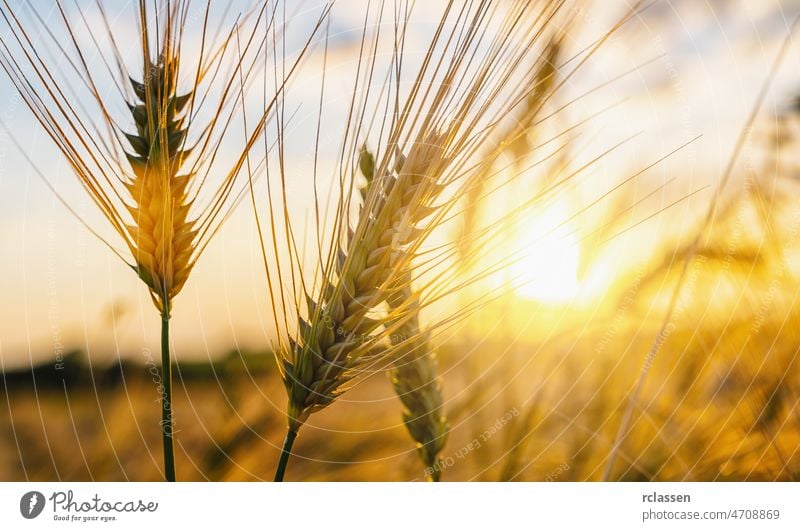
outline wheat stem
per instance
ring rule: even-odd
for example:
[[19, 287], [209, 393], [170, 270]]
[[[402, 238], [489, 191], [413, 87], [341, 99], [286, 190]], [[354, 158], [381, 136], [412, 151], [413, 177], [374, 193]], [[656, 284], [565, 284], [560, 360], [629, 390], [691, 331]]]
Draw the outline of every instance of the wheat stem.
[[169, 347], [169, 305], [165, 304], [162, 314], [161, 325], [162, 376], [162, 436], [165, 480], [172, 482], [176, 481], [174, 458], [172, 404], [172, 378], [171, 361]]
[[[311, 33], [290, 64], [267, 50], [284, 30], [276, 26], [279, 2], [260, 0], [245, 14], [235, 17], [229, 31], [223, 33], [225, 14], [215, 37], [207, 33], [212, 3], [208, 1], [200, 13], [199, 53], [184, 52], [185, 30], [193, 25], [192, 0], [158, 0], [133, 2], [135, 41], [126, 44], [138, 55], [135, 72], [126, 65], [101, 2], [96, 2], [101, 19], [97, 29], [89, 23], [84, 8], [76, 5], [77, 19], [58, 1], [56, 7], [65, 38], [57, 36], [31, 4], [35, 20], [40, 26], [35, 33], [7, 0], [0, 0], [0, 67], [41, 127], [59, 150], [98, 209], [121, 240], [129, 256], [112, 248], [146, 285], [162, 320], [161, 424], [165, 479], [175, 481], [169, 333], [171, 302], [179, 294], [208, 243], [239, 203], [245, 189], [236, 190], [244, 172], [253, 178], [249, 152], [269, 127], [279, 98], [330, 8], [326, 5]], [[262, 67], [266, 80], [271, 60], [274, 72], [284, 74], [270, 94], [265, 81], [262, 104], [254, 122], [247, 119], [246, 92]], [[121, 121], [100, 87], [109, 80], [91, 66], [97, 56], [129, 109], [128, 121]], [[233, 124], [241, 111], [243, 118], [242, 142], [235, 139]], [[110, 54], [94, 32], [103, 27], [112, 49]], [[45, 42], [34, 41], [33, 34], [41, 36]]]
[[286, 435], [282, 449], [278, 465], [276, 469], [274, 480], [276, 482], [282, 482], [284, 478], [285, 472], [294, 442], [297, 436], [297, 431], [289, 428]]

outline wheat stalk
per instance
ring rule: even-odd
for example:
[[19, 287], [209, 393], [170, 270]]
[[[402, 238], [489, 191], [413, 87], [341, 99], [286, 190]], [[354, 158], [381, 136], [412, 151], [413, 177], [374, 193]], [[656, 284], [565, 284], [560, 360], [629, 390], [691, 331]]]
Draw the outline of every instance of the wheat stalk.
[[[290, 445], [300, 427], [314, 411], [324, 408], [340, 395], [357, 370], [373, 364], [385, 353], [376, 345], [379, 337], [372, 334], [380, 328], [395, 331], [406, 324], [414, 314], [407, 311], [399, 301], [395, 308], [397, 315], [390, 319], [372, 319], [366, 314], [405, 289], [403, 273], [409, 260], [407, 249], [419, 232], [417, 224], [430, 214], [428, 201], [420, 198], [435, 196], [442, 188], [426, 173], [429, 168], [441, 166], [444, 158], [444, 143], [442, 135], [434, 132], [423, 141], [414, 143], [408, 156], [400, 156], [397, 161], [397, 172], [379, 179], [368, 192], [358, 227], [352, 234], [347, 250], [339, 253], [332, 278], [327, 279], [319, 300], [307, 299], [310, 321], [301, 318], [298, 338], [291, 342], [291, 351], [283, 363], [289, 400], [288, 410]], [[283, 476], [279, 467], [278, 480]]]
[[[426, 335], [421, 331], [416, 308], [411, 308], [412, 315], [397, 331], [398, 340], [394, 344], [403, 346], [391, 375], [393, 386], [404, 407], [402, 415], [406, 427], [411, 437], [417, 444], [417, 449], [427, 475], [433, 481], [440, 481], [442, 469], [440, 457], [447, 440], [449, 428], [443, 409], [443, 399], [436, 355]], [[413, 294], [407, 286], [397, 297], [407, 300], [413, 299]]]
[[[391, 372], [392, 384], [404, 407], [403, 420], [412, 439], [416, 442], [420, 458], [431, 480], [439, 481], [441, 477], [440, 455], [445, 445], [449, 429], [443, 411], [443, 400], [438, 373], [435, 353], [432, 349], [427, 334], [423, 334], [419, 322], [419, 305], [411, 289], [410, 273], [407, 278], [401, 280], [402, 289], [387, 298], [387, 303], [390, 311], [401, 310], [405, 304], [410, 304], [404, 312], [407, 316], [390, 338], [392, 344], [399, 347], [395, 367]], [[364, 147], [360, 153], [359, 168], [367, 183], [362, 190], [362, 196], [366, 200], [367, 192], [374, 179], [374, 156]]]
[[[390, 311], [401, 310], [405, 304], [410, 304], [405, 312], [407, 316], [390, 339], [392, 344], [401, 347], [391, 377], [393, 386], [404, 407], [402, 415], [404, 423], [411, 437], [416, 443], [420, 458], [431, 481], [439, 481], [441, 477], [440, 455], [445, 445], [449, 428], [443, 412], [443, 400], [435, 353], [430, 345], [428, 335], [422, 333], [419, 321], [419, 304], [411, 290], [411, 278], [406, 278], [399, 283], [404, 287], [386, 300]], [[367, 184], [361, 190], [362, 198], [366, 199], [368, 191], [374, 180], [374, 157], [365, 146], [359, 154], [359, 169]]]
[[[420, 309], [447, 293], [447, 274], [435, 273], [436, 268], [456, 255], [453, 242], [439, 250], [420, 252], [429, 235], [444, 225], [461, 198], [473, 187], [478, 176], [486, 172], [502, 150], [494, 141], [500, 123], [516, 113], [534, 89], [519, 72], [536, 60], [539, 42], [564, 2], [545, 2], [534, 7], [528, 2], [510, 2], [501, 6], [484, 1], [468, 5], [448, 2], [419, 68], [415, 69], [409, 91], [401, 91], [404, 47], [410, 7], [400, 2], [394, 11], [391, 64], [375, 101], [369, 85], [378, 70], [375, 61], [379, 29], [371, 36], [366, 28], [380, 28], [384, 4], [380, 2], [377, 21], [365, 22], [358, 72], [343, 134], [338, 173], [339, 195], [335, 201], [332, 226], [320, 224], [320, 207], [314, 207], [320, 256], [318, 273], [310, 276], [303, 269], [284, 192], [270, 194], [270, 213], [283, 223], [282, 235], [273, 217], [271, 231], [261, 246], [281, 342], [275, 350], [288, 397], [288, 429], [275, 477], [281, 481], [298, 431], [313, 413], [325, 407], [371, 372], [388, 369], [405, 355], [412, 360], [422, 350], [413, 346], [427, 341], [416, 320]], [[363, 139], [369, 140], [371, 131], [375, 136], [374, 182], [368, 188], [354, 223], [350, 211], [357, 162]], [[407, 412], [441, 432], [446, 431], [437, 405], [409, 403]], [[435, 460], [444, 437], [424, 435], [415, 422], [409, 424], [413, 436], [421, 443], [429, 461]], [[427, 367], [408, 367], [400, 387], [432, 372], [432, 358], [427, 358]], [[277, 162], [280, 189], [292, 178], [279, 147]], [[416, 388], [431, 396], [439, 393], [435, 377]], [[289, 265], [268, 264], [267, 256], [284, 254]], [[410, 333], [402, 341], [391, 341], [401, 329]], [[412, 288], [411, 278], [428, 276]], [[452, 323], [461, 312], [457, 312], [442, 321]], [[314, 153], [320, 150], [318, 133]], [[324, 76], [319, 105], [321, 113]]]
[[397, 174], [381, 179], [376, 185], [383, 191], [366, 195], [372, 206], [367, 206], [346, 253], [341, 255], [334, 270], [337, 281], [328, 283], [318, 301], [308, 301], [312, 322], [301, 321], [300, 341], [296, 345], [297, 369], [287, 364], [297, 377], [292, 383], [289, 413], [295, 423], [302, 423], [310, 413], [329, 404], [338, 394], [337, 390], [347, 378], [343, 371], [354, 368], [355, 364], [348, 366], [349, 361], [371, 349], [371, 334], [384, 323], [367, 317], [369, 311], [384, 302], [397, 290], [399, 265], [409, 261], [405, 248], [412, 242], [417, 224], [429, 214], [425, 197], [435, 196], [440, 187], [426, 174], [427, 168], [441, 166], [444, 154], [442, 136], [434, 134], [414, 144], [408, 156], [400, 159]]
[[[20, 14], [3, 0], [0, 15], [10, 34], [0, 38], [0, 64], [48, 136], [60, 150], [79, 181], [129, 251], [132, 263], [103, 239], [106, 244], [132, 268], [148, 287], [151, 299], [161, 316], [162, 379], [161, 405], [165, 479], [175, 480], [169, 330], [172, 302], [184, 286], [196, 262], [245, 189], [235, 185], [246, 163], [250, 170], [249, 150], [262, 135], [274, 107], [275, 97], [265, 97], [263, 112], [245, 132], [232, 160], [224, 161], [219, 154], [233, 121], [244, 108], [244, 92], [261, 66], [266, 44], [275, 38], [275, 7], [263, 1], [231, 25], [230, 30], [214, 41], [209, 30], [210, 2], [200, 11], [202, 26], [200, 54], [188, 60], [181, 49], [190, 14], [191, 0], [148, 2], [139, 0], [134, 13], [139, 32], [138, 57], [143, 66], [140, 75], [132, 74], [127, 67], [102, 4], [96, 3], [112, 53], [99, 44], [100, 29], [90, 26], [85, 12], [79, 8], [78, 20], [70, 20], [60, 0], [55, 3], [66, 38], [55, 35], [31, 2], [26, 5], [42, 33], [41, 41], [34, 42]], [[128, 106], [129, 118], [121, 124], [108, 107], [118, 93]], [[100, 67], [91, 68], [86, 59], [94, 52], [101, 56]], [[81, 45], [77, 35], [87, 31], [94, 46]], [[101, 90], [104, 74], [111, 74], [112, 90]], [[282, 90], [286, 78], [276, 84], [276, 92]], [[51, 58], [44, 52], [53, 49]]]

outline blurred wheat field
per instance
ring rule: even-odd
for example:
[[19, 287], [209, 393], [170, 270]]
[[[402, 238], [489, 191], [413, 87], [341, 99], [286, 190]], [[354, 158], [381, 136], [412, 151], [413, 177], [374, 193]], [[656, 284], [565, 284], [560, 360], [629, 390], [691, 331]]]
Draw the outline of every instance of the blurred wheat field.
[[[516, 28], [492, 2], [422, 6], [419, 18], [400, 23], [406, 2], [359, 2], [348, 7], [308, 2], [281, 28], [279, 2], [258, 2], [244, 21], [272, 21], [261, 42], [233, 61], [220, 109], [223, 134], [245, 141], [218, 193], [232, 204], [199, 249], [209, 255], [176, 303], [172, 395], [176, 470], [181, 481], [270, 481], [279, 468], [287, 434], [302, 427], [285, 476], [290, 481], [428, 481], [542, 481], [794, 481], [800, 478], [800, 283], [798, 135], [800, 80], [765, 72], [786, 34], [793, 1], [773, 12], [759, 3], [745, 17], [724, 1], [734, 56], [754, 56], [752, 42], [739, 33], [748, 16], [771, 39], [731, 100], [691, 100], [724, 65], [694, 40], [717, 20], [691, 2], [631, 3], [608, 15], [581, 1], [562, 13], [560, 1], [503, 5], [527, 16], [521, 51], [495, 30]], [[58, 269], [61, 232], [49, 220], [45, 261], [24, 246], [37, 241], [36, 210], [15, 212], [0, 234], [22, 234], [23, 247], [5, 267], [0, 365], [4, 382], [0, 410], [0, 481], [157, 481], [164, 478], [161, 448], [163, 373], [149, 316], [124, 264], [109, 265], [89, 250], [89, 270]], [[420, 456], [426, 434], [415, 433], [397, 379], [405, 340], [426, 350], [418, 357], [432, 385], [415, 404], [443, 432], [433, 456]], [[437, 8], [448, 5], [459, 15], [449, 37], [467, 50], [449, 56], [436, 38]], [[95, 225], [74, 190], [55, 179], [57, 197]], [[480, 52], [521, 66], [481, 70]], [[187, 35], [205, 18], [182, 1]], [[689, 40], [705, 70], [679, 60]], [[231, 155], [220, 140], [197, 163]], [[21, 139], [31, 124], [13, 110], [0, 119], [21, 124]], [[235, 30], [222, 36], [220, 50], [243, 44]], [[165, 99], [171, 117], [165, 135], [184, 122]], [[177, 179], [183, 153], [163, 171]], [[684, 30], [670, 15], [672, 6], [691, 23]], [[60, 322], [70, 321], [81, 333], [63, 334]], [[404, 97], [416, 117], [402, 122]], [[399, 73], [422, 71], [416, 86]], [[435, 58], [430, 79], [424, 77], [426, 58]], [[168, 322], [172, 295], [159, 311]], [[179, 98], [178, 81], [171, 82], [170, 99]], [[411, 323], [411, 339], [394, 333]], [[796, 46], [788, 46], [787, 63], [796, 60]], [[45, 164], [29, 152], [23, 163]], [[64, 232], [84, 230], [77, 221]], [[5, 68], [14, 54], [5, 47]]]
[[[740, 200], [715, 227], [710, 243], [697, 251], [690, 268], [694, 287], [683, 296], [683, 309], [651, 363], [649, 376], [612, 480], [772, 481], [796, 479], [800, 462], [797, 363], [798, 278], [786, 264], [793, 249], [754, 227], [754, 199]], [[600, 479], [615, 437], [620, 410], [659, 324], [658, 300], [676, 266], [654, 260], [652, 269], [619, 295], [602, 314], [539, 342], [524, 339], [510, 342], [480, 333], [471, 341], [468, 323], [455, 340], [442, 345], [440, 359], [452, 432], [444, 454], [444, 480], [582, 481]], [[7, 480], [158, 480], [158, 454], [141, 458], [158, 445], [157, 434], [145, 428], [157, 420], [155, 383], [145, 367], [127, 363], [123, 370], [95, 368], [95, 383], [88, 382], [89, 369], [78, 360], [65, 385], [58, 376], [40, 376], [34, 392], [27, 376], [6, 381], [8, 407], [2, 410], [3, 475]], [[247, 366], [267, 355], [232, 353], [225, 364], [191, 366], [176, 370], [177, 464], [189, 480], [269, 480], [279, 453], [283, 427], [279, 389], [269, 366]], [[320, 413], [297, 448], [291, 479], [326, 481], [364, 480], [387, 481], [424, 480], [413, 449], [397, 419], [388, 378], [376, 374], [343, 402]], [[740, 239], [730, 227], [750, 218]], [[529, 307], [523, 310], [535, 318], [543, 310]]]

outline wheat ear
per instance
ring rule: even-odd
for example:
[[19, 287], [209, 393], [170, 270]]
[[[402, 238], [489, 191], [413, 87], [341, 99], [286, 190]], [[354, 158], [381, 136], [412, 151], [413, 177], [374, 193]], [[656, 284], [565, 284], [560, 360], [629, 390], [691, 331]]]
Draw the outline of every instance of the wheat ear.
[[124, 183], [133, 201], [127, 208], [135, 222], [126, 226], [130, 238], [128, 242], [139, 276], [148, 286], [154, 303], [164, 317], [169, 317], [170, 302], [185, 284], [193, 265], [194, 240], [197, 234], [194, 221], [188, 218], [190, 199], [187, 195], [187, 187], [194, 175], [190, 173], [179, 175], [186, 155], [182, 147], [187, 132], [184, 126], [184, 111], [192, 94], [177, 95], [177, 58], [161, 55], [155, 64], [146, 64], [143, 77], [144, 83], [131, 81], [137, 99], [130, 107], [137, 133], [125, 134], [132, 150], [127, 156], [134, 176]]
[[[401, 289], [386, 300], [391, 313], [399, 311], [405, 314], [404, 320], [390, 337], [392, 344], [399, 347], [398, 357], [390, 374], [393, 387], [404, 407], [402, 418], [411, 438], [416, 443], [419, 456], [426, 470], [427, 477], [433, 481], [440, 481], [442, 469], [440, 457], [446, 443], [449, 427], [443, 411], [443, 399], [435, 352], [431, 347], [428, 335], [422, 332], [419, 321], [419, 302], [412, 292], [410, 272], [406, 278], [400, 280]], [[362, 189], [362, 197], [366, 199], [367, 192], [374, 179], [374, 157], [364, 146], [359, 156], [359, 169], [367, 184]]]
[[179, 175], [185, 156], [182, 146], [186, 135], [183, 113], [191, 95], [177, 95], [177, 57], [164, 52], [155, 64], [146, 62], [142, 83], [131, 81], [137, 99], [130, 107], [137, 133], [125, 135], [133, 151], [126, 155], [135, 176], [124, 183], [133, 201], [127, 207], [135, 223], [126, 226], [130, 238], [128, 242], [139, 276], [149, 288], [152, 300], [161, 314], [162, 326], [161, 342], [162, 354], [162, 432], [164, 455], [165, 477], [168, 481], [175, 481], [172, 406], [172, 382], [169, 340], [169, 324], [172, 299], [184, 285], [193, 264], [191, 260], [197, 232], [193, 221], [188, 219], [189, 201], [186, 190], [192, 174]]
[[[433, 481], [440, 481], [442, 469], [440, 457], [447, 440], [449, 428], [443, 409], [443, 398], [435, 351], [431, 347], [427, 334], [423, 333], [420, 328], [417, 309], [415, 304], [410, 310], [413, 316], [400, 326], [396, 333], [398, 339], [394, 344], [402, 346], [391, 375], [393, 387], [404, 407], [402, 418], [411, 437], [416, 443], [419, 456], [425, 468], [427, 477]], [[406, 288], [397, 295], [404, 300], [414, 300], [411, 288]]]
[[[270, 198], [270, 212], [283, 211], [283, 235], [272, 225], [270, 253], [262, 239], [262, 253], [280, 256], [280, 246], [288, 250], [289, 267], [264, 263], [281, 342], [275, 350], [288, 397], [287, 432], [274, 479], [282, 480], [298, 430], [314, 412], [326, 407], [373, 370], [389, 370], [402, 355], [418, 353], [413, 342], [424, 337], [422, 331], [392, 345], [391, 337], [404, 327], [420, 328], [413, 322], [420, 308], [445, 295], [448, 274], [432, 274], [412, 290], [408, 283], [420, 267], [425, 273], [455, 256], [451, 243], [419, 262], [419, 251], [430, 234], [441, 226], [474, 183], [474, 176], [486, 171], [500, 152], [496, 147], [488, 150], [501, 122], [516, 114], [533, 89], [516, 72], [531, 65], [539, 40], [564, 3], [549, 0], [535, 10], [530, 2], [516, 1], [499, 6], [484, 0], [468, 5], [447, 1], [422, 63], [402, 90], [403, 49], [410, 10], [388, 11], [395, 16], [391, 60], [376, 103], [368, 87], [377, 70], [374, 50], [368, 52], [373, 37], [377, 50], [377, 35], [369, 36], [367, 27], [381, 28], [385, 10], [377, 9], [378, 21], [365, 21], [359, 66], [338, 162], [339, 195], [335, 197], [333, 226], [317, 224], [320, 264], [312, 276], [303, 272], [284, 192], [282, 205]], [[355, 221], [352, 215], [355, 167], [362, 140], [372, 141], [370, 135], [375, 135], [374, 183], [369, 187]], [[278, 148], [280, 187], [296, 178], [286, 176], [288, 165]], [[388, 117], [373, 128], [378, 113]], [[460, 310], [442, 321], [456, 321]], [[415, 437], [428, 440], [414, 425]], [[427, 446], [426, 453], [437, 455], [435, 446]], [[441, 408], [425, 405], [428, 413]], [[421, 420], [439, 422], [424, 414]], [[434, 383], [423, 391], [434, 392]], [[407, 379], [426, 374], [422, 370]]]
[[[324, 408], [339, 396], [355, 371], [375, 361], [370, 354], [378, 343], [372, 334], [385, 323], [367, 316], [370, 311], [386, 301], [399, 290], [398, 285], [403, 279], [404, 264], [408, 259], [404, 250], [416, 233], [416, 225], [430, 214], [426, 199], [442, 188], [424, 172], [443, 164], [444, 149], [443, 136], [433, 133], [412, 145], [408, 157], [398, 156], [396, 174], [387, 174], [371, 186], [356, 230], [352, 231], [347, 248], [338, 253], [335, 275], [327, 278], [319, 300], [307, 299], [310, 321], [301, 319], [298, 340], [291, 342], [291, 354], [282, 362], [289, 399], [288, 409], [289, 427], [286, 445], [290, 447], [300, 427], [314, 411]], [[275, 479], [281, 480], [289, 454], [285, 450]], [[394, 328], [401, 326], [410, 318], [406, 311], [404, 316], [396, 318]]]
[[[133, 264], [108, 243], [104, 242], [142, 278], [161, 317], [162, 378], [161, 401], [165, 479], [175, 480], [169, 326], [173, 298], [181, 291], [201, 253], [246, 189], [235, 184], [249, 158], [249, 150], [262, 135], [277, 98], [265, 95], [263, 112], [245, 131], [243, 145], [234, 151], [234, 157], [220, 169], [220, 151], [233, 119], [244, 109], [244, 91], [262, 62], [265, 45], [275, 39], [275, 11], [268, 2], [257, 3], [253, 10], [238, 19], [220, 40], [209, 37], [210, 2], [206, 3], [202, 25], [200, 54], [188, 69], [182, 69], [182, 43], [190, 9], [191, 0], [136, 2], [135, 14], [142, 65], [141, 79], [129, 73], [101, 2], [96, 3], [102, 25], [91, 27], [85, 12], [79, 7], [77, 22], [69, 18], [60, 0], [55, 4], [67, 38], [56, 36], [32, 3], [27, 6], [41, 27], [42, 42], [34, 43], [25, 25], [6, 0], [1, 0], [0, 18], [9, 31], [0, 38], [0, 64], [31, 112], [60, 151], [86, 191], [128, 249]], [[107, 106], [105, 93], [99, 90], [100, 77], [109, 72], [115, 89], [128, 105], [133, 126], [120, 125]], [[90, 68], [85, 57], [95, 52], [101, 57], [99, 73]], [[110, 59], [96, 37], [104, 30], [112, 51]], [[89, 34], [93, 47], [79, 44], [78, 33]], [[49, 65], [44, 51], [55, 49]], [[185, 77], [186, 89], [179, 91], [179, 78]], [[286, 77], [276, 85], [276, 93], [282, 91]], [[283, 71], [291, 76], [298, 62]], [[308, 42], [295, 59], [299, 61], [308, 46]], [[204, 111], [208, 117], [195, 124]], [[77, 86], [68, 74], [81, 80]]]

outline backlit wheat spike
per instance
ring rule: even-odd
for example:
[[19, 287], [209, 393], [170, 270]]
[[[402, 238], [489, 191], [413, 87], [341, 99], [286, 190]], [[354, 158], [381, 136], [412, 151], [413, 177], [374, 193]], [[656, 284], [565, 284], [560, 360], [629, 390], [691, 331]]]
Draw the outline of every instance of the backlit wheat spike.
[[[165, 479], [175, 480], [169, 330], [173, 298], [182, 290], [196, 261], [246, 189], [239, 176], [254, 170], [248, 152], [263, 137], [280, 93], [308, 47], [328, 8], [324, 9], [308, 40], [288, 65], [265, 50], [268, 44], [276, 41], [278, 2], [258, 1], [225, 31], [221, 22], [214, 38], [208, 26], [212, 8], [210, 0], [191, 13], [192, 0], [140, 0], [134, 4], [132, 27], [138, 28], [138, 41], [133, 48], [135, 63], [143, 65], [140, 76], [131, 75], [101, 1], [93, 4], [101, 23], [91, 27], [85, 8], [76, 5], [71, 17], [60, 0], [54, 2], [63, 35], [58, 35], [30, 0], [22, 0], [24, 9], [13, 8], [8, 0], [0, 0], [0, 19], [8, 31], [0, 35], [0, 64], [31, 112], [59, 150], [85, 190], [131, 254], [129, 259], [104, 240], [144, 281], [161, 316], [162, 384], [162, 431]], [[260, 114], [248, 122], [244, 94], [259, 70], [274, 70], [274, 94], [264, 84]], [[193, 56], [183, 49], [186, 28], [197, 24], [200, 50]], [[114, 105], [123, 102], [128, 106], [129, 116], [115, 117]], [[244, 130], [233, 135], [232, 123], [243, 122]], [[28, 25], [36, 25], [36, 42]]]
[[407, 157], [398, 157], [396, 174], [390, 173], [375, 181], [369, 190], [357, 229], [347, 248], [341, 251], [335, 278], [326, 278], [327, 286], [320, 299], [310, 303], [313, 311], [310, 323], [302, 322], [292, 359], [285, 364], [290, 401], [289, 410], [292, 427], [298, 429], [311, 413], [329, 404], [338, 395], [343, 384], [347, 382], [346, 372], [358, 367], [360, 356], [367, 354], [373, 346], [371, 335], [383, 322], [366, 317], [368, 313], [385, 301], [396, 289], [401, 277], [398, 266], [408, 260], [405, 249], [418, 230], [417, 224], [430, 213], [429, 202], [441, 188], [430, 176], [428, 170], [442, 167], [444, 155], [444, 135], [433, 133], [413, 145]]
[[[371, 373], [388, 370], [405, 355], [419, 351], [413, 342], [427, 340], [416, 322], [419, 310], [485, 275], [508, 258], [488, 256], [478, 247], [468, 259], [487, 258], [476, 276], [458, 281], [448, 263], [457, 257], [457, 242], [449, 241], [437, 248], [425, 249], [430, 236], [456, 217], [456, 207], [503, 152], [497, 136], [520, 111], [535, 90], [527, 72], [543, 58], [539, 53], [557, 18], [570, 11], [561, 0], [494, 2], [483, 0], [466, 4], [452, 1], [441, 3], [441, 17], [418, 64], [407, 67], [404, 49], [413, 2], [370, 2], [350, 98], [333, 176], [338, 188], [331, 195], [330, 205], [320, 204], [317, 161], [320, 144], [319, 133], [311, 150], [314, 154], [314, 214], [319, 263], [309, 272], [295, 239], [302, 232], [292, 225], [285, 184], [297, 180], [284, 156], [285, 134], [279, 134], [274, 185], [281, 193], [268, 193], [271, 228], [262, 231], [262, 252], [280, 343], [275, 351], [288, 397], [287, 432], [274, 479], [282, 480], [297, 433], [312, 413], [330, 405], [336, 398]], [[408, 413], [430, 423], [427, 432], [446, 432], [436, 397], [425, 404], [409, 404]], [[427, 460], [432, 462], [445, 438], [429, 435], [415, 424], [409, 426], [413, 437], [423, 445]], [[355, 201], [357, 171], [361, 164], [376, 177], [361, 201]], [[460, 308], [425, 331], [452, 323], [476, 307]], [[383, 29], [388, 26], [390, 54], [378, 53]], [[433, 372], [433, 363], [407, 375], [408, 382]], [[435, 377], [420, 389], [430, 397], [439, 392]], [[365, 142], [376, 146], [374, 157], [359, 157]], [[318, 112], [322, 115], [325, 89], [323, 74]], [[404, 327], [410, 334], [407, 339], [391, 342]], [[332, 206], [331, 220], [319, 214]], [[594, 50], [589, 50], [573, 69], [578, 68]], [[377, 60], [389, 56], [385, 71]], [[271, 264], [267, 256], [284, 257]]]
[[133, 152], [127, 155], [135, 177], [124, 183], [134, 203], [127, 207], [135, 223], [127, 226], [130, 249], [134, 257], [139, 275], [148, 286], [159, 311], [169, 311], [169, 303], [184, 285], [192, 267], [197, 233], [194, 222], [188, 218], [191, 200], [186, 191], [193, 174], [179, 174], [187, 154], [183, 148], [187, 132], [185, 125], [185, 113], [191, 94], [177, 95], [177, 57], [166, 57], [162, 55], [155, 64], [146, 62], [142, 83], [131, 81], [137, 100], [130, 108], [136, 127], [136, 134], [125, 134]]
[[[402, 415], [406, 427], [411, 437], [415, 441], [420, 458], [426, 470], [427, 477], [433, 481], [440, 481], [442, 469], [440, 455], [446, 443], [449, 428], [443, 410], [443, 399], [437, 365], [436, 355], [432, 348], [427, 334], [422, 333], [419, 320], [419, 304], [412, 291], [410, 277], [398, 281], [403, 288], [388, 297], [387, 302], [390, 312], [398, 311], [405, 317], [391, 337], [392, 344], [399, 347], [398, 358], [391, 372], [392, 384], [404, 407]], [[361, 190], [363, 198], [374, 180], [374, 157], [364, 146], [359, 156], [359, 169], [367, 184]]]
[[[393, 386], [404, 407], [402, 415], [406, 427], [411, 437], [417, 444], [417, 449], [428, 478], [433, 481], [440, 481], [442, 469], [440, 457], [446, 443], [449, 429], [443, 408], [443, 399], [436, 355], [426, 334], [421, 331], [416, 303], [407, 312], [411, 315], [396, 330], [393, 343], [401, 347], [391, 375]], [[413, 300], [413, 295], [410, 288], [406, 287], [396, 295], [402, 300]]]

